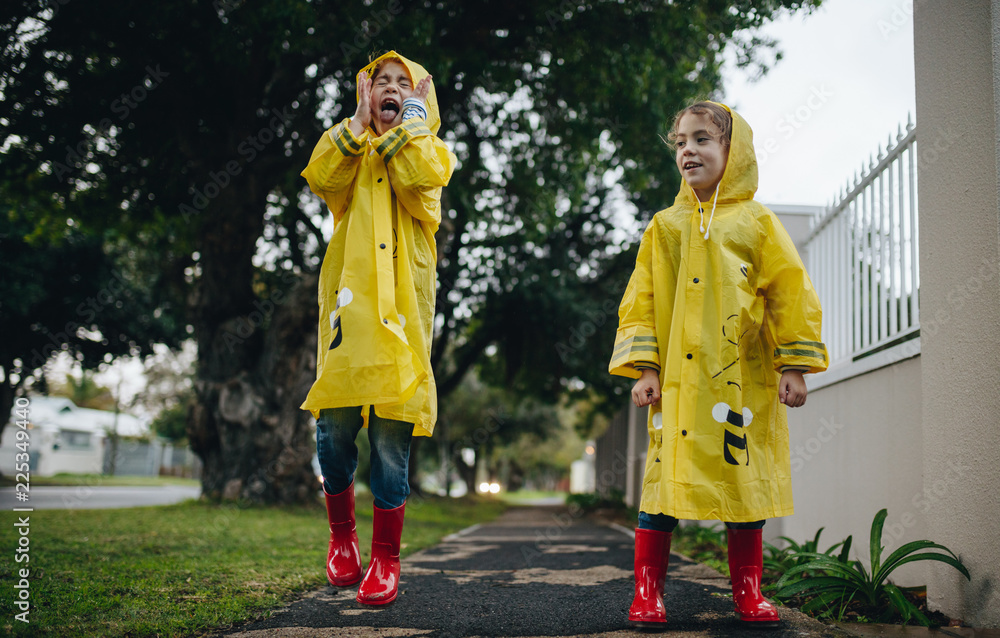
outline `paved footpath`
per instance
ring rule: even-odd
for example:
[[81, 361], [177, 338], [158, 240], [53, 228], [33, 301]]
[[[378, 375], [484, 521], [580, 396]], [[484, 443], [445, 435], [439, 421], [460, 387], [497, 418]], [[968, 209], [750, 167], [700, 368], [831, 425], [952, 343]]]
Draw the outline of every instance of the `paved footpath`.
[[[386, 608], [363, 607], [355, 602], [356, 587], [339, 589], [326, 586], [263, 620], [218, 634], [237, 638], [388, 637], [418, 636], [427, 637], [637, 636], [643, 634], [628, 627], [627, 614], [633, 592], [633, 540], [624, 528], [607, 526], [569, 514], [565, 507], [522, 507], [511, 509], [494, 522], [474, 526], [444, 539], [442, 543], [403, 559], [399, 598]], [[781, 607], [782, 628], [768, 631], [742, 628], [734, 613], [728, 579], [708, 567], [672, 553], [665, 591], [670, 636], [781, 638], [810, 636], [842, 638], [853, 635], [824, 625], [796, 611]]]

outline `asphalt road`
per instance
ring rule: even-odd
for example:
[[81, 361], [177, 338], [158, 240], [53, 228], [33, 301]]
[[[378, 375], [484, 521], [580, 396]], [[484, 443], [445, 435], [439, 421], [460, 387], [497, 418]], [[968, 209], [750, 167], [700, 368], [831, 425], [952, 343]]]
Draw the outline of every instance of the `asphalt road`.
[[[640, 633], [627, 626], [627, 612], [633, 593], [633, 540], [627, 530], [572, 516], [564, 507], [525, 507], [510, 510], [495, 522], [475, 526], [445, 539], [441, 544], [410, 556], [403, 561], [399, 598], [385, 608], [364, 607], [355, 602], [356, 587], [342, 588], [325, 587], [259, 621], [216, 634], [236, 638], [421, 636], [425, 637], [634, 636]], [[780, 608], [783, 628], [767, 631], [742, 628], [733, 610], [729, 580], [710, 568], [673, 553], [665, 589], [669, 631], [672, 636], [843, 637], [852, 635], [826, 626], [792, 609]]]
[[34, 486], [27, 492], [28, 500], [25, 502], [16, 500], [15, 487], [5, 487], [0, 490], [0, 510], [10, 511], [14, 508], [50, 509], [109, 509], [172, 504], [185, 500], [199, 497], [201, 491], [199, 486], [182, 486], [172, 485], [149, 487], [104, 486]]

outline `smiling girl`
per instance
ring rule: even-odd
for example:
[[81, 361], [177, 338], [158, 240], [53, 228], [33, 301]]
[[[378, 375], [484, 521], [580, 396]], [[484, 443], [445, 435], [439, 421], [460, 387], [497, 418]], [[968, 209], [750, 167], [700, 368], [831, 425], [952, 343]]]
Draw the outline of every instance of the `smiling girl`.
[[620, 321], [609, 373], [637, 379], [631, 394], [636, 407], [650, 406], [648, 424], [650, 436], [635, 543], [635, 596], [628, 615], [632, 625], [662, 630], [667, 622], [662, 597], [672, 532], [679, 519], [720, 520], [727, 523], [734, 603], [742, 621], [757, 627], [778, 625], [776, 609], [760, 595], [763, 520], [793, 514], [786, 408], [804, 405], [807, 392], [802, 373], [823, 371], [827, 365], [826, 348], [820, 340], [821, 312], [819, 301], [793, 243], [774, 214], [752, 199], [757, 187], [757, 169], [750, 126], [729, 106], [701, 101], [679, 112], [669, 137], [683, 183], [673, 206], [656, 214], [642, 237], [635, 268], [619, 308]]

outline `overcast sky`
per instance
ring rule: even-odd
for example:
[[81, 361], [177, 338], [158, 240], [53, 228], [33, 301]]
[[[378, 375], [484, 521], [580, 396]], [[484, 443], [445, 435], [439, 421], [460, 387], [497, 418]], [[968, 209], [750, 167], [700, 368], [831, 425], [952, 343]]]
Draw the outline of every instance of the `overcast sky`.
[[762, 79], [750, 83], [745, 72], [730, 66], [726, 74], [725, 101], [743, 115], [753, 129], [760, 174], [756, 200], [766, 204], [826, 205], [872, 154], [885, 144], [915, 109], [912, 0], [827, 0], [809, 16], [802, 12], [782, 18], [761, 31], [776, 39], [784, 57]]

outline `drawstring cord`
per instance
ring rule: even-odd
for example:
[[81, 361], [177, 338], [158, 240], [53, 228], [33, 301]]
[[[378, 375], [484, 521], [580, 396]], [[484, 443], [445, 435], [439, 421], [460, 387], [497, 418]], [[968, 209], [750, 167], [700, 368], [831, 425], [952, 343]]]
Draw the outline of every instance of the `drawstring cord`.
[[698, 201], [698, 208], [700, 216], [700, 231], [704, 233], [704, 239], [708, 241], [711, 223], [714, 218], [714, 214], [716, 207], [719, 188], [721, 185], [721, 181], [716, 190], [713, 199], [713, 204], [709, 221], [708, 228], [706, 228], [704, 224], [702, 203], [695, 192], [695, 194]]

